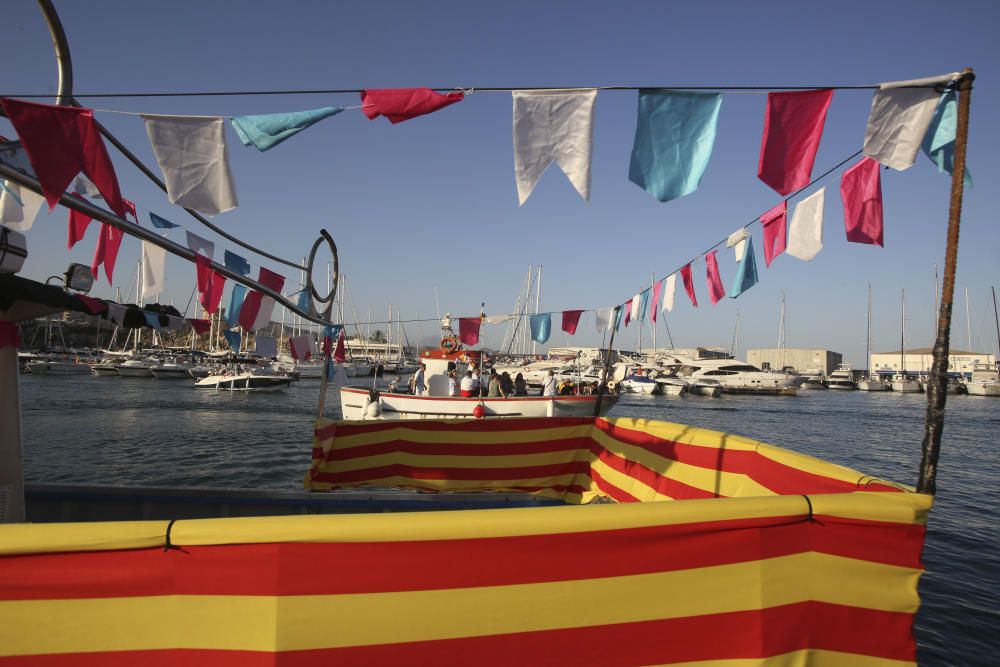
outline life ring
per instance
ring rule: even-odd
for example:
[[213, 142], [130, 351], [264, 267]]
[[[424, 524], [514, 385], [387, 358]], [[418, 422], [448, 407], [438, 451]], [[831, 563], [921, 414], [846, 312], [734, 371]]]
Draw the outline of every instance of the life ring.
[[617, 390], [617, 386], [618, 384], [617, 382], [612, 380], [613, 381], [608, 382], [608, 383], [607, 387], [609, 391], [614, 392]]
[[453, 353], [460, 348], [460, 344], [458, 340], [453, 334], [442, 338], [439, 345], [441, 350], [447, 353]]

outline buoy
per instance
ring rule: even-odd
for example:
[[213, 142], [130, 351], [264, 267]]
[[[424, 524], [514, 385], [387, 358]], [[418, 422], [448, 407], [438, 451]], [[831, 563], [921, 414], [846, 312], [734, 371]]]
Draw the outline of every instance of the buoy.
[[477, 404], [473, 410], [472, 414], [474, 418], [479, 419], [483, 418], [486, 413], [485, 409], [482, 404]]
[[380, 403], [376, 400], [367, 404], [364, 411], [364, 415], [366, 419], [377, 419], [381, 412], [381, 407]]

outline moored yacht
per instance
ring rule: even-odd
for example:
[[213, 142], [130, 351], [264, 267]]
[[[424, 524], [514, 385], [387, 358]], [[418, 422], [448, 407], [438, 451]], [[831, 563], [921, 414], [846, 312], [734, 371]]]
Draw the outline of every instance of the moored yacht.
[[125, 377], [153, 377], [152, 368], [154, 364], [149, 359], [136, 358], [132, 358], [120, 364], [116, 364], [115, 368], [120, 376]]
[[889, 391], [891, 388], [889, 383], [875, 375], [872, 375], [867, 378], [862, 380], [857, 383], [857, 388], [862, 391], [879, 392]]
[[974, 368], [970, 379], [965, 384], [968, 395], [985, 396], [1000, 396], [1000, 374], [995, 366], [991, 366], [987, 364], [977, 364]]
[[857, 390], [857, 384], [853, 378], [853, 373], [850, 365], [846, 364], [840, 364], [837, 368], [829, 377], [826, 382], [827, 388], [831, 390]]
[[195, 382], [195, 388], [209, 388], [222, 390], [247, 392], [254, 391], [276, 391], [288, 386], [293, 380], [291, 375], [276, 372], [266, 366], [247, 369], [241, 366], [234, 366], [220, 373], [214, 374], [200, 379]]
[[798, 391], [793, 377], [785, 373], [762, 370], [747, 363], [732, 359], [702, 359], [688, 362], [678, 370], [678, 375], [695, 383], [705, 380], [717, 381], [723, 393], [746, 394], [795, 395]]
[[904, 373], [896, 374], [891, 383], [891, 388], [893, 392], [910, 393], [919, 393], [923, 390], [920, 382]]

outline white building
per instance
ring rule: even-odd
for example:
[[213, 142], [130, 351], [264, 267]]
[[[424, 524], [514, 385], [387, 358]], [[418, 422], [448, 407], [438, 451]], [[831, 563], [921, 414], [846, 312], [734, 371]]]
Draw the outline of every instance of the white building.
[[[904, 370], [908, 373], [925, 375], [930, 372], [933, 362], [933, 348], [919, 348], [911, 350], [907, 350], [902, 358], [900, 351], [891, 351], [872, 354], [872, 370], [877, 373], [885, 375], [894, 374]], [[958, 350], [950, 350], [948, 372], [954, 374], [961, 374], [967, 377], [971, 377], [973, 366], [979, 363], [993, 366], [995, 362], [995, 356], [991, 354]]]
[[825, 349], [777, 348], [767, 348], [763, 349], [747, 349], [747, 363], [762, 369], [780, 370], [786, 367], [791, 367], [800, 372], [810, 370], [819, 370], [825, 375], [832, 373], [843, 360], [843, 354]]

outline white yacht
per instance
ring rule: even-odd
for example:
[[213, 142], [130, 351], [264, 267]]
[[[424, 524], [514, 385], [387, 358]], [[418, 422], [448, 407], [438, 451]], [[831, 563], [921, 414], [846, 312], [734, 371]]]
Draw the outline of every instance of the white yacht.
[[889, 391], [891, 389], [890, 384], [876, 375], [872, 375], [865, 379], [858, 382], [857, 387], [860, 391], [879, 392]]
[[966, 382], [966, 390], [969, 395], [984, 396], [1000, 396], [1000, 373], [996, 367], [985, 364], [978, 364], [973, 368], [971, 379]]
[[747, 394], [796, 395], [798, 390], [793, 376], [781, 372], [765, 371], [742, 361], [731, 359], [702, 359], [689, 361], [678, 369], [678, 375], [694, 383], [706, 380], [714, 380], [718, 382], [723, 393]]
[[826, 382], [827, 388], [831, 390], [857, 390], [857, 384], [853, 378], [853, 373], [850, 365], [846, 364], [840, 364], [837, 368], [829, 377]]
[[228, 368], [220, 373], [201, 378], [194, 383], [196, 388], [211, 388], [221, 390], [246, 392], [277, 391], [291, 384], [293, 377], [287, 374], [279, 373], [266, 366], [252, 368], [248, 370], [240, 366]]
[[182, 358], [176, 357], [167, 360], [160, 364], [152, 367], [151, 371], [154, 377], [158, 379], [191, 379], [190, 370], [195, 366], [187, 362]]
[[90, 366], [76, 359], [66, 356], [53, 357], [44, 358], [40, 357], [33, 361], [27, 363], [26, 368], [32, 374], [59, 375], [90, 374]]
[[125, 377], [153, 377], [152, 370], [153, 362], [147, 359], [139, 358], [132, 358], [120, 364], [116, 364], [115, 368], [120, 376]]

